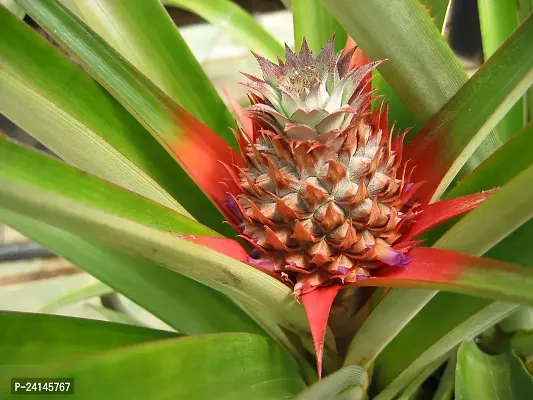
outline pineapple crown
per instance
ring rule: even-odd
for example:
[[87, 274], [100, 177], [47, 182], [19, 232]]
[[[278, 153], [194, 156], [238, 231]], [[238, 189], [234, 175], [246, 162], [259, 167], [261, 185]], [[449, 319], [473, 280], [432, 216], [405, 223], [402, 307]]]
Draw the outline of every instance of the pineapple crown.
[[334, 52], [334, 37], [331, 37], [315, 59], [304, 37], [299, 54], [286, 47], [286, 62], [278, 58], [278, 65], [254, 53], [262, 71], [263, 80], [248, 74], [243, 74], [250, 80], [245, 85], [258, 92], [264, 97], [254, 97], [254, 104], [245, 110], [247, 116], [260, 119], [278, 134], [283, 135], [299, 140], [312, 140], [331, 131], [344, 131], [369, 101], [370, 94], [362, 94], [368, 75], [380, 62], [369, 63], [358, 67], [352, 67], [351, 61], [355, 48], [344, 54]]

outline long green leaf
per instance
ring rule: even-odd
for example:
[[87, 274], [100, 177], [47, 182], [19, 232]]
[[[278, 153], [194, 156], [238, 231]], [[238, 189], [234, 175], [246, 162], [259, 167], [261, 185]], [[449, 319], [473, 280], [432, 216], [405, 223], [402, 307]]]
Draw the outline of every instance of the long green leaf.
[[98, 282], [93, 284], [87, 285], [69, 292], [62, 296], [57, 298], [43, 306], [40, 310], [41, 312], [46, 313], [52, 312], [60, 308], [82, 301], [114, 292], [112, 288], [100, 282]]
[[66, 361], [121, 347], [163, 339], [177, 337], [176, 333], [79, 318], [0, 311], [0, 370], [10, 366], [39, 365]]
[[533, 151], [533, 123], [531, 123], [515, 135], [488, 159], [480, 165], [462, 181], [445, 195], [443, 199], [449, 199], [458, 197], [473, 193], [482, 190], [488, 190], [494, 187], [503, 185], [513, 177], [533, 163], [532, 159], [530, 156]]
[[[444, 195], [443, 199], [450, 199], [491, 189], [502, 186], [520, 172], [528, 167], [533, 161], [530, 156], [533, 151], [533, 125], [531, 123], [515, 135], [506, 143], [481, 164], [463, 180]], [[427, 244], [432, 244], [448, 230], [453, 224], [457, 222], [458, 217], [437, 227], [424, 236]], [[513, 160], [510, 164], [509, 160]]]
[[[0, 7], [0, 23], [7, 34], [0, 35], [0, 57], [2, 65], [0, 103], [1, 112], [69, 163], [150, 198], [183, 213], [187, 213], [169, 194], [175, 195], [179, 199], [180, 189], [167, 175], [174, 174], [178, 177], [186, 177], [182, 171], [140, 124], [133, 118], [103, 89], [29, 27], [11, 16], [4, 8]], [[190, 182], [189, 187], [194, 188], [194, 184]], [[153, 159], [160, 160], [156, 165]]]
[[[516, 0], [516, 4], [518, 16], [518, 21], [521, 22], [533, 13], [533, 0]], [[533, 121], [533, 87], [531, 87], [526, 93], [523, 100], [524, 102], [524, 124], [526, 124]]]
[[460, 65], [423, 6], [416, 0], [376, 0], [372, 1], [360, 0], [323, 0], [325, 5], [343, 26], [348, 33], [372, 60], [389, 59], [378, 68], [386, 80], [400, 96], [420, 124], [425, 124], [456, 92], [466, 82], [467, 78]]
[[533, 378], [528, 372], [518, 357], [509, 351], [498, 355], [489, 355], [480, 350], [473, 340], [465, 343], [459, 348], [456, 375], [456, 385], [455, 396], [457, 400], [475, 400], [479, 399], [494, 400], [508, 399], [517, 400], [529, 400], [533, 391]]
[[113, 213], [161, 230], [176, 233], [213, 236], [220, 235], [195, 221], [173, 211], [150, 200], [69, 166], [56, 159], [36, 152], [17, 145], [0, 136], [0, 177], [22, 181], [42, 187], [45, 191], [54, 191], [72, 199], [90, 205], [96, 205], [107, 212]]
[[[254, 312], [254, 316], [273, 335], [298, 354], [280, 326], [296, 331], [302, 340], [309, 335], [309, 330], [303, 309], [295, 301], [288, 287], [263, 272], [214, 251], [180, 238], [167, 229], [162, 230], [153, 228], [156, 224], [146, 225], [119, 216], [125, 216], [124, 210], [118, 215], [110, 213], [110, 209], [96, 202], [90, 205], [82, 200], [76, 199], [76, 195], [63, 188], [53, 189], [45, 183], [35, 180], [22, 180], [18, 171], [13, 171], [13, 176], [6, 172], [0, 176], [0, 203], [3, 208], [16, 213], [20, 213], [92, 240], [97, 240], [139, 256], [154, 261], [224, 293]], [[145, 212], [133, 218], [148, 220]], [[190, 220], [189, 224], [202, 226]]]
[[[518, 17], [516, 1], [480, 0], [478, 6], [484, 57], [488, 59], [498, 48], [512, 33], [518, 26]], [[510, 109], [506, 116], [502, 119], [498, 125], [498, 131], [502, 140], [507, 139], [523, 127], [523, 101], [520, 100]]]
[[[218, 155], [229, 163], [232, 151], [221, 138], [175, 102], [152, 82], [143, 75], [114, 49], [57, 0], [48, 0], [41, 2], [21, 0], [19, 1], [42, 27], [81, 61], [84, 66], [157, 140], [165, 149], [210, 196], [214, 196], [213, 191], [224, 192], [223, 187], [220, 183], [224, 174], [217, 160]], [[222, 219], [213, 214], [211, 220], [205, 220], [206, 224], [215, 223], [218, 230], [223, 230]], [[224, 233], [231, 234], [231, 228], [226, 226]], [[213, 210], [213, 204], [206, 208]], [[201, 163], [197, 160], [204, 158]], [[237, 146], [233, 137], [233, 144]], [[189, 192], [182, 195], [189, 196]]]
[[284, 50], [282, 45], [245, 10], [236, 3], [229, 0], [211, 0], [207, 1], [187, 0], [162, 0], [163, 4], [185, 9], [198, 15], [208, 22], [219, 27], [226, 32], [237, 42], [243, 45], [248, 49], [253, 51], [270, 60], [276, 61], [277, 57], [284, 57]]
[[[514, 231], [533, 217], [533, 191], [523, 189], [533, 186], [533, 163], [511, 180], [491, 198], [463, 218], [456, 224], [440, 239], [436, 242], [435, 247], [450, 249], [462, 252], [471, 252], [475, 249], [475, 254], [483, 254], [489, 250]], [[456, 238], [461, 238], [460, 242]]]
[[[78, 399], [181, 399], [243, 399], [272, 400], [291, 398], [304, 388], [305, 384], [296, 365], [276, 343], [264, 337], [240, 333], [223, 334], [162, 340], [144, 344], [125, 347], [63, 364], [49, 365], [38, 368], [20, 368], [20, 376], [66, 376], [74, 378], [75, 385], [73, 398]], [[1, 390], [6, 390], [9, 383], [4, 377]], [[25, 397], [31, 399], [38, 397], [30, 395]]]
[[30, 238], [43, 244], [62, 257], [83, 269], [156, 316], [178, 331], [190, 335], [209, 333], [238, 331], [262, 334], [264, 331], [251, 319], [226, 297], [194, 281], [147, 260], [133, 256], [104, 245], [82, 239], [65, 231], [15, 213], [8, 212], [0, 207], [0, 220]]
[[[446, 354], [454, 348], [462, 341], [480, 333], [510, 314], [517, 309], [519, 305], [497, 302], [487, 305], [487, 302], [480, 299], [476, 299], [467, 304], [468, 308], [459, 310], [453, 315], [455, 322], [470, 311], [471, 315], [461, 321], [458, 325], [434, 342], [435, 334], [441, 332], [443, 327], [448, 328], [449, 322], [447, 321], [428, 323], [427, 319], [415, 317], [409, 324], [409, 331], [415, 327], [427, 334], [426, 338], [419, 339], [421, 335], [417, 334], [417, 347], [427, 346], [427, 350], [420, 354], [413, 354], [400, 350], [401, 343], [405, 340], [406, 336], [402, 331], [400, 340], [394, 340], [394, 346], [387, 347], [383, 354], [383, 358], [377, 360], [376, 365], [377, 370], [375, 384], [380, 388], [384, 388], [376, 398], [378, 400], [390, 400], [438, 358]], [[453, 307], [455, 298], [448, 296], [434, 297], [441, 302], [432, 301], [424, 309], [424, 313], [431, 311], [441, 316], [443, 307]], [[405, 355], [405, 359], [385, 365], [382, 360], [391, 359], [391, 355], [397, 358]], [[448, 300], [453, 300], [445, 305], [441, 301]], [[449, 312], [445, 317], [450, 318]], [[412, 348], [408, 342], [407, 347]], [[404, 369], [399, 369], [401, 365]]]
[[295, 46], [298, 51], [304, 37], [313, 53], [317, 54], [327, 41], [330, 38], [335, 34], [335, 50], [339, 51], [343, 49], [347, 38], [346, 33], [342, 27], [329, 12], [322, 3], [322, 0], [292, 0], [292, 8], [294, 28]]
[[[499, 242], [533, 217], [533, 197], [525, 196], [524, 203], [517, 204], [516, 208], [502, 208], [502, 202], [508, 202], [509, 198], [522, 200], [524, 183], [529, 186], [526, 182], [533, 182], [533, 164], [512, 180], [492, 199], [467, 215], [451, 229], [436, 243], [435, 247], [451, 249], [472, 254], [482, 254], [492, 248]], [[376, 371], [382, 381], [381, 387], [387, 387], [382, 393], [382, 399], [387, 399], [393, 396], [431, 361], [434, 353], [438, 354], [449, 350], [466, 334], [470, 335], [473, 331], [477, 331], [479, 320], [483, 324], [497, 322], [517, 305], [495, 303], [487, 306], [481, 313], [480, 310], [487, 304], [471, 302], [474, 307], [473, 317], [473, 325], [468, 325], [461, 330], [454, 330], [446, 334], [442, 339], [445, 343], [436, 343], [432, 346], [406, 369], [402, 372], [396, 369], [397, 376], [391, 384], [391, 377], [386, 371], [392, 368], [387, 364], [376, 365]], [[468, 279], [475, 279], [479, 284], [491, 286], [498, 285], [498, 278], [487, 283], [483, 272]], [[533, 284], [526, 284], [531, 292]], [[382, 360], [391, 358], [389, 353]], [[406, 359], [400, 357], [402, 362]], [[461, 310], [466, 308], [466, 303]], [[412, 355], [418, 354], [412, 351]]]
[[[482, 330], [502, 319], [510, 309], [508, 304], [488, 301], [483, 299], [444, 292], [439, 292], [405, 327], [387, 346], [376, 360], [375, 368], [374, 381], [380, 388], [387, 388], [386, 396], [393, 396], [436, 357], [440, 356], [464, 340], [471, 338]], [[529, 221], [514, 232], [485, 255], [502, 260], [515, 262], [528, 267], [533, 267], [533, 258], [529, 249], [530, 239], [533, 234], [533, 221]], [[440, 315], [437, 320], [434, 315]]]
[[[408, 141], [420, 130], [420, 126], [414, 118], [412, 113], [405, 104], [401, 97], [394, 91], [379, 71], [375, 71], [372, 83], [373, 88], [378, 88], [378, 95], [383, 95], [389, 104], [389, 121], [394, 124], [401, 130], [410, 129], [410, 135], [405, 139]], [[430, 1], [424, 1], [428, 11], [439, 31], [443, 31], [445, 17], [446, 17], [450, 2], [449, 0], [432, 0]], [[374, 103], [374, 107], [379, 107], [379, 103]]]
[[[406, 157], [412, 159], [413, 164], [417, 166], [413, 179], [421, 179], [430, 181], [422, 190], [424, 198], [434, 201], [439, 198], [463, 165], [482, 141], [510, 107], [514, 104], [533, 83], [533, 41], [530, 40], [533, 35], [533, 14], [520, 27], [478, 71], [447, 105], [428, 123], [424, 129], [406, 148]], [[473, 114], [470, 110], [477, 110]]]
[[166, 93], [213, 130], [222, 136], [232, 139], [228, 128], [233, 126], [233, 121], [228, 111], [203, 70], [184, 41], [175, 25], [164, 8], [158, 0], [130, 0], [126, 2], [111, 0], [101, 0], [95, 1], [73, 0], [82, 17], [89, 26], [146, 76]]
[[[485, 203], [470, 213], [451, 229], [436, 243], [434, 247], [457, 251], [475, 255], [483, 254], [527, 221], [533, 216], [533, 194], [524, 196], [522, 187], [527, 187], [533, 183], [533, 165], [511, 181]], [[393, 290], [387, 294], [359, 331], [353, 340], [346, 357], [345, 364], [370, 363], [379, 353], [404, 327], [414, 316], [437, 292], [433, 291], [411, 289], [410, 291]], [[498, 287], [498, 280], [487, 282], [482, 271], [478, 274], [469, 276], [466, 280], [474, 280], [479, 284], [487, 287]], [[520, 202], [514, 207], [503, 207], [502, 204], [508, 204], [509, 200]], [[527, 293], [531, 288], [529, 283], [522, 287]], [[385, 325], [389, 326], [386, 331], [379, 328]], [[358, 345], [365, 342], [364, 346]]]
[[[92, 30], [58, 0], [48, 0], [36, 2], [29, 0], [16, 0], [37, 23], [53, 38], [76, 57], [92, 76], [99, 82], [140, 122], [159, 140], [171, 141], [184, 135], [183, 126], [178, 124], [186, 111], [182, 108], [122, 56], [110, 45]], [[237, 147], [236, 141], [227, 127], [225, 131], [216, 132]], [[216, 115], [214, 118], [225, 119], [223, 115]]]

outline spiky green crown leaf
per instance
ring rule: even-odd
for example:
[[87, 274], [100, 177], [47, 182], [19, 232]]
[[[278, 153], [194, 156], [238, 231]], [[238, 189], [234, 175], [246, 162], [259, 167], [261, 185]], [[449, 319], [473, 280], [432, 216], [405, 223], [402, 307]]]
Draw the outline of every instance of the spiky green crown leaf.
[[265, 104], [254, 104], [245, 111], [248, 116], [264, 120], [277, 134], [284, 134], [294, 139], [303, 140], [316, 139], [318, 135], [324, 134], [334, 130], [345, 130], [353, 120], [353, 117], [363, 109], [370, 96], [362, 94], [365, 79], [370, 71], [377, 66], [379, 62], [370, 63], [353, 69], [350, 64], [355, 48], [342, 57], [342, 53], [335, 54], [332, 37], [315, 59], [304, 38], [299, 54], [295, 53], [286, 45], [286, 62], [279, 60], [277, 65], [258, 55], [255, 55], [263, 74], [263, 80], [245, 73], [249, 80], [245, 85], [261, 93], [266, 101]]

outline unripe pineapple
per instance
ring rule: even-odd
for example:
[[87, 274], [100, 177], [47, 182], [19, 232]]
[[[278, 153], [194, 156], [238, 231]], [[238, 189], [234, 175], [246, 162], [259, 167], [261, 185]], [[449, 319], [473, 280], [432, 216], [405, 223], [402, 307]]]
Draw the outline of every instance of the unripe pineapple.
[[413, 191], [404, 168], [400, 170], [401, 152], [403, 135], [398, 135], [393, 142], [389, 133], [386, 107], [370, 112], [371, 93], [365, 89], [369, 74], [378, 62], [350, 68], [353, 50], [343, 57], [334, 53], [331, 39], [315, 59], [304, 40], [299, 55], [286, 48], [286, 62], [278, 65], [256, 55], [263, 73], [263, 80], [250, 75], [247, 85], [261, 94], [251, 94], [252, 105], [244, 111], [254, 122], [253, 138], [243, 135], [241, 141], [245, 168], [239, 168], [234, 177], [242, 192], [230, 202], [240, 223], [237, 227], [254, 247], [251, 260], [294, 285], [295, 295], [307, 292], [318, 286], [334, 283], [346, 284], [371, 276], [371, 270], [386, 265], [405, 267], [410, 259], [402, 253], [409, 249], [409, 244], [394, 249], [394, 243], [399, 239], [401, 230], [415, 214], [408, 200]]

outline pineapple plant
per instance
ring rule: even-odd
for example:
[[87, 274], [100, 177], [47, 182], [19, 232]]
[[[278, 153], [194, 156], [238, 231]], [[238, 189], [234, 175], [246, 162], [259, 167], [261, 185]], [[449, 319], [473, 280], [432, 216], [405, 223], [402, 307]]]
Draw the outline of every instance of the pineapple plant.
[[[416, 0], [378, 1], [292, 1], [296, 49], [284, 48], [238, 6], [227, 0], [206, 2], [168, 1], [221, 25], [220, 10], [231, 10], [240, 23], [223, 25], [253, 50], [261, 75], [243, 74], [250, 103], [230, 114], [159, 1], [38, 1], [19, 0], [10, 8], [29, 15], [77, 64], [42, 38], [6, 8], [1, 8], [2, 34], [2, 112], [61, 157], [57, 160], [0, 138], [0, 220], [50, 248], [166, 322], [173, 332], [55, 316], [1, 312], [3, 348], [0, 390], [8, 392], [12, 377], [74, 377], [75, 397], [317, 399], [366, 398], [475, 398], [483, 389], [485, 398], [521, 399], [533, 390], [531, 372], [531, 315], [533, 276], [527, 244], [531, 237], [532, 167], [527, 150], [532, 148], [531, 104], [533, 21], [524, 4], [505, 6], [516, 23], [503, 38], [490, 31], [490, 5], [479, 5], [485, 50], [495, 52], [469, 81], [439, 31], [448, 2], [436, 2], [430, 11]], [[504, 42], [497, 50], [485, 46], [489, 40]], [[512, 378], [493, 378], [497, 368]]]

